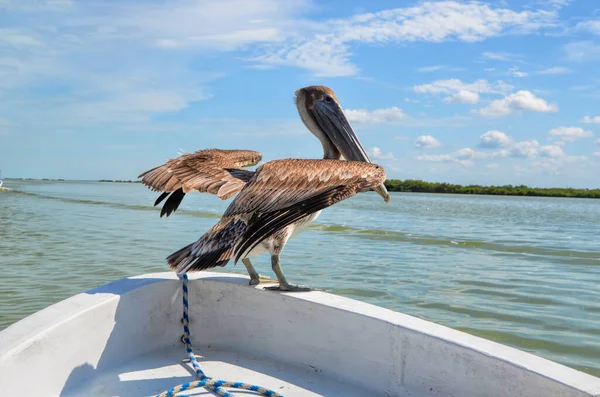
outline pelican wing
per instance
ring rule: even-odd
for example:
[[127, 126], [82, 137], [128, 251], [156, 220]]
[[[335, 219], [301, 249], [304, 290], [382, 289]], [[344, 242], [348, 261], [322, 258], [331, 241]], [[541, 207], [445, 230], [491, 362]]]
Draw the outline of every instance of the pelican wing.
[[229, 198], [242, 189], [255, 172], [241, 168], [257, 164], [263, 158], [260, 153], [248, 150], [231, 150], [209, 149], [183, 154], [176, 158], [169, 160], [164, 164], [143, 173], [137, 177], [142, 179], [142, 183], [155, 191], [163, 192], [154, 203], [155, 207], [167, 197], [169, 197], [161, 209], [161, 217], [166, 214], [168, 216], [177, 209], [186, 194], [193, 190], [217, 195], [222, 200]]
[[243, 257], [262, 241], [277, 231], [307, 216], [355, 195], [372, 189], [385, 181], [386, 175], [382, 167], [372, 163], [332, 160], [311, 160], [289, 159], [268, 162], [260, 167], [225, 212], [224, 217], [238, 217], [247, 219], [247, 227], [234, 252], [236, 262]]

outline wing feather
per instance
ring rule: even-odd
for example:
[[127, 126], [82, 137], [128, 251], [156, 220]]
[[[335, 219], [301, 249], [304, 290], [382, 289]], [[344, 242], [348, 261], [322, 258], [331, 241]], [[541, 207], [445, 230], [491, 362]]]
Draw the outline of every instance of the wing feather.
[[186, 194], [192, 190], [213, 194], [222, 199], [227, 199], [242, 189], [246, 182], [250, 180], [254, 172], [243, 168], [257, 164], [263, 158], [260, 153], [248, 150], [230, 150], [209, 149], [198, 151], [194, 153], [185, 153], [176, 158], [167, 160], [166, 164], [150, 169], [137, 177], [142, 179], [142, 183], [151, 189], [162, 193], [156, 201], [155, 205], [159, 204], [167, 195], [171, 194], [161, 211], [161, 217], [166, 214], [167, 216], [176, 210]]
[[263, 241], [277, 231], [305, 217], [361, 192], [368, 191], [385, 181], [385, 171], [378, 165], [369, 163], [333, 160], [308, 160], [291, 159], [272, 161], [258, 168], [255, 174], [238, 195], [225, 212], [224, 217], [247, 217], [248, 227], [235, 249], [234, 255], [236, 262]]

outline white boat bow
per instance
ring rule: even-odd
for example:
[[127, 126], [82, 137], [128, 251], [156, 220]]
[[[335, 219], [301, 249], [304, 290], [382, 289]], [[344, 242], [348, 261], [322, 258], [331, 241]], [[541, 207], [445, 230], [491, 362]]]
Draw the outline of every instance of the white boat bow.
[[[410, 316], [365, 303], [323, 292], [279, 293], [248, 286], [248, 276], [202, 272], [190, 275], [189, 296], [192, 340], [202, 369], [213, 378], [258, 384], [289, 397], [304, 396], [407, 396], [572, 397], [600, 396], [600, 379], [525, 352]], [[0, 332], [0, 388], [2, 395], [35, 396], [145, 396], [157, 394], [181, 383], [196, 380], [187, 364], [181, 363], [186, 354], [181, 339], [181, 284], [174, 273], [156, 273], [119, 280], [67, 299], [29, 316]], [[205, 390], [197, 389], [193, 395], [211, 395]], [[231, 391], [237, 396], [247, 396], [249, 392]]]

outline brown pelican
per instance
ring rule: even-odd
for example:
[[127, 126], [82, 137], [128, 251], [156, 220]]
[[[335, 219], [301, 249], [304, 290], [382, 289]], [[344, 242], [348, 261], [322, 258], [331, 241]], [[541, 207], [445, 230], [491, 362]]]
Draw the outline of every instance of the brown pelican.
[[259, 166], [255, 172], [242, 168], [258, 164], [263, 156], [256, 151], [208, 149], [182, 155], [140, 175], [144, 184], [154, 190], [163, 192], [156, 201], [155, 206], [168, 197], [161, 211], [161, 217], [175, 211], [186, 194], [192, 190], [214, 194], [224, 200], [240, 192], [227, 208], [220, 221], [196, 241], [170, 255], [166, 262], [178, 273], [203, 270], [226, 265], [232, 257], [236, 263], [240, 258], [248, 270], [251, 285], [259, 284], [260, 279], [249, 258], [266, 252], [270, 252], [272, 268], [280, 285], [269, 289], [289, 291], [306, 291], [308, 287], [289, 284], [282, 271], [279, 256], [289, 238], [299, 232], [318, 217], [321, 210], [360, 192], [374, 190], [388, 202], [390, 197], [383, 183], [386, 176], [381, 166], [372, 163], [345, 116], [334, 92], [325, 86], [309, 86], [295, 91], [295, 102], [303, 123], [323, 143], [323, 160], [286, 159], [270, 161]]

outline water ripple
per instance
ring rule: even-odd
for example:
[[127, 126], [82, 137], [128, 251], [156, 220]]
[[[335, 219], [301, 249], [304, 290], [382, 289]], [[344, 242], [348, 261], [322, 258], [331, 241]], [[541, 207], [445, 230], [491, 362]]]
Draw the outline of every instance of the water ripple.
[[[522, 349], [596, 375], [600, 375], [600, 293], [600, 241], [597, 234], [600, 221], [600, 200], [407, 194], [392, 194], [392, 201], [385, 206], [374, 193], [355, 197], [326, 210], [310, 229], [290, 240], [282, 256], [282, 266], [290, 282], [305, 284], [416, 316]], [[164, 258], [174, 251], [195, 240], [216, 222], [229, 203], [207, 195], [189, 194], [177, 212], [167, 219], [158, 217], [159, 209], [151, 206], [157, 195], [140, 185], [81, 182], [5, 182], [10, 189], [0, 191], [0, 267], [4, 270], [0, 282], [0, 329], [46, 306], [77, 293], [115, 279], [143, 273], [168, 270]], [[267, 256], [256, 258], [256, 267], [263, 274], [272, 275]], [[244, 266], [229, 266], [221, 271], [245, 273]]]

